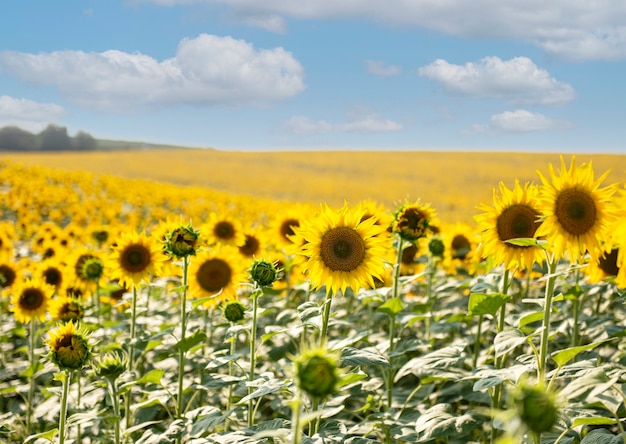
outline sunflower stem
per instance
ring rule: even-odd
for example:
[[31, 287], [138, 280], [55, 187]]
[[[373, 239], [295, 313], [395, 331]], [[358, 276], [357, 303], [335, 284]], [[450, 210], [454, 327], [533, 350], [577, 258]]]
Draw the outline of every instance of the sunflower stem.
[[[129, 373], [133, 373], [134, 363], [134, 346], [136, 331], [136, 322], [137, 296], [137, 289], [135, 284], [133, 282], [132, 291], [131, 314], [131, 324], [130, 333], [129, 352], [128, 369]], [[127, 430], [131, 425], [131, 421], [130, 406], [132, 394], [132, 385], [128, 387], [125, 399], [125, 421]]]
[[[228, 364], [228, 373], [229, 377], [233, 377], [233, 357], [235, 354], [236, 346], [235, 342], [237, 337], [233, 335], [230, 339], [230, 358]], [[233, 391], [234, 389], [232, 384], [230, 384], [228, 390], [228, 395], [226, 408], [226, 412], [230, 411], [232, 403]], [[226, 432], [228, 432], [230, 423], [228, 416], [225, 421], [225, 425], [224, 427]], [[231, 323], [231, 328], [235, 325], [232, 321]]]
[[113, 409], [114, 429], [114, 444], [120, 444], [120, 419], [121, 421], [120, 413], [119, 398], [117, 390], [117, 382], [115, 378], [107, 378], [108, 385], [109, 389], [109, 393]]
[[330, 313], [331, 306], [333, 297], [332, 291], [327, 291], [326, 296], [323, 314], [322, 317], [322, 324], [320, 332], [320, 341], [319, 343], [320, 347], [324, 347], [326, 344]]
[[[186, 310], [187, 298], [188, 277], [189, 257], [184, 255], [183, 260], [183, 265], [182, 286], [180, 312], [180, 320], [181, 330], [179, 342], [182, 345], [179, 348], [179, 361], [178, 384], [177, 411], [177, 416], [182, 419], [184, 415], [184, 404], [183, 400], [184, 394], [184, 375], [186, 352], [183, 346], [182, 346], [186, 336], [186, 328], [187, 314]], [[180, 444], [182, 441], [182, 437], [178, 437], [176, 442]]]
[[27, 403], [27, 411], [26, 426], [27, 432], [30, 436], [31, 431], [32, 413], [32, 408], [34, 392], [35, 376], [35, 323], [36, 321], [34, 317], [30, 320], [29, 345], [29, 357], [32, 374], [30, 377], [29, 386], [28, 398]]
[[[258, 299], [263, 293], [262, 288], [255, 288], [251, 295], [253, 302], [253, 310], [252, 325], [250, 335], [250, 362], [249, 381], [252, 382], [255, 378], [256, 356], [256, 337], [257, 323]], [[250, 399], [248, 402], [248, 426], [250, 427], [254, 425], [254, 399]], [[253, 388], [251, 385], [248, 390], [249, 395], [253, 392]]]
[[64, 444], [65, 440], [66, 428], [67, 404], [69, 390], [72, 374], [68, 371], [63, 372], [62, 392], [60, 409], [59, 426], [59, 444]]
[[[392, 409], [393, 399], [393, 389], [395, 372], [394, 369], [394, 362], [393, 353], [395, 349], [396, 322], [396, 318], [395, 314], [390, 314], [389, 339], [389, 352], [388, 354], [389, 368], [386, 374], [387, 410]], [[393, 299], [397, 299], [400, 292], [399, 286], [400, 265], [403, 247], [403, 238], [398, 236], [396, 254], [396, 260], [393, 269], [393, 282], [392, 295]]]
[[[77, 395], [76, 393], [76, 406], [79, 411], [80, 411], [81, 397], [81, 371], [77, 371], [73, 373], [75, 373], [76, 377]], [[82, 436], [81, 430], [81, 426], [79, 422], [76, 427], [76, 440], [77, 444], [82, 442], [81, 434]]]
[[552, 301], [554, 292], [556, 278], [555, 274], [557, 265], [557, 261], [554, 256], [547, 258], [548, 270], [548, 279], [545, 290], [544, 313], [542, 326], [543, 328], [541, 338], [539, 360], [537, 364], [539, 381], [545, 381], [546, 375], [547, 354], [548, 350], [549, 331]]
[[476, 335], [474, 343], [473, 364], [473, 368], [475, 369], [477, 367], [479, 355], [480, 347], [481, 330], [482, 326], [483, 318], [483, 314], [479, 315]]
[[576, 290], [575, 297], [573, 303], [573, 330], [571, 340], [571, 346], [573, 347], [578, 345], [579, 339], [579, 322], [580, 312], [584, 295], [577, 292], [581, 289], [579, 284], [580, 276], [580, 269], [576, 269], [575, 274], [575, 286]]
[[302, 428], [300, 423], [301, 415], [301, 396], [297, 391], [295, 396], [292, 402], [292, 422], [291, 427], [292, 437], [291, 444], [300, 444], [301, 442]]

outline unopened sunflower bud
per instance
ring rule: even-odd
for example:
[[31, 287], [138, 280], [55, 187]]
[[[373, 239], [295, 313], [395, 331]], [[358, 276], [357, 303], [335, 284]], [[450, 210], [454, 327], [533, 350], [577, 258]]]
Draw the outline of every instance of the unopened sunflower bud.
[[60, 325], [49, 333], [49, 338], [45, 340], [50, 349], [49, 356], [52, 362], [56, 364], [61, 370], [76, 370], [86, 366], [91, 356], [91, 352], [90, 347], [86, 333], [78, 330], [72, 321]]
[[102, 260], [96, 257], [90, 257], [83, 262], [82, 267], [82, 276], [87, 280], [96, 281], [102, 277], [104, 270], [104, 266]]
[[181, 258], [195, 255], [199, 236], [199, 231], [195, 229], [190, 225], [180, 226], [171, 230], [170, 232], [166, 234], [164, 241], [165, 245], [164, 250], [170, 255], [177, 258]]
[[556, 423], [558, 418], [558, 410], [553, 395], [540, 386], [530, 386], [523, 383], [514, 395], [515, 399], [515, 405], [519, 416], [522, 421], [531, 431], [539, 433], [546, 432], [552, 429]]
[[313, 349], [304, 352], [295, 362], [297, 379], [299, 388], [315, 399], [322, 399], [333, 394], [339, 381], [339, 375], [337, 365], [337, 360], [334, 356], [323, 349]]
[[96, 363], [95, 371], [98, 376], [105, 378], [111, 381], [115, 381], [126, 369], [128, 364], [127, 358], [117, 353], [107, 353], [99, 358]]
[[244, 318], [245, 309], [244, 306], [240, 303], [236, 301], [230, 301], [225, 304], [223, 311], [225, 317], [229, 322], [236, 323], [240, 321]]
[[262, 287], [271, 286], [278, 278], [279, 272], [277, 269], [275, 264], [266, 260], [260, 259], [262, 260], [255, 260], [249, 270], [250, 276], [252, 280]]
[[428, 248], [432, 256], [437, 257], [442, 257], [444, 253], [445, 249], [445, 247], [444, 243], [440, 237], [434, 237], [429, 241]]

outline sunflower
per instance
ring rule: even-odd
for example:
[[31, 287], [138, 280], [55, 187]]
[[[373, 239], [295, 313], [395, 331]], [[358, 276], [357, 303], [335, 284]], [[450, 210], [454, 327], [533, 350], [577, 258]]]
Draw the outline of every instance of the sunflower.
[[91, 357], [91, 349], [86, 332], [79, 329], [75, 326], [72, 320], [58, 326], [49, 332], [49, 336], [45, 341], [50, 348], [49, 355], [50, 359], [62, 370], [76, 370], [85, 366]]
[[60, 262], [55, 260], [47, 260], [38, 264], [35, 274], [43, 279], [46, 283], [51, 285], [55, 287], [55, 289], [59, 289], [63, 283], [65, 275], [67, 277], [67, 270], [65, 266]]
[[550, 180], [538, 172], [543, 183], [539, 194], [540, 210], [544, 219], [536, 234], [546, 237], [550, 249], [558, 259], [568, 253], [570, 260], [578, 261], [588, 252], [594, 259], [607, 248], [603, 245], [608, 236], [608, 228], [615, 216], [611, 200], [615, 190], [614, 186], [600, 188], [601, 182], [606, 178], [608, 171], [595, 181], [591, 163], [577, 166], [573, 155], [569, 171], [561, 155], [561, 169], [558, 176], [550, 163]]
[[191, 262], [189, 268], [189, 295], [193, 298], [199, 298], [215, 296], [213, 300], [203, 305], [213, 307], [224, 301], [236, 299], [238, 286], [247, 281], [245, 268], [241, 263], [241, 258], [236, 248], [226, 246], [199, 253]]
[[82, 318], [84, 311], [81, 301], [75, 298], [70, 298], [66, 296], [61, 296], [52, 300], [49, 310], [52, 318], [59, 321], [79, 320]]
[[10, 261], [2, 261], [0, 264], [0, 289], [7, 289], [11, 287], [15, 282], [18, 275], [18, 268], [15, 264]]
[[436, 219], [436, 212], [428, 203], [424, 204], [419, 201], [413, 203], [407, 202], [400, 206], [394, 214], [394, 218], [391, 227], [391, 231], [396, 234], [405, 241], [414, 242], [434, 232], [433, 227], [438, 226]]
[[346, 205], [336, 212], [324, 204], [316, 217], [295, 229], [296, 235], [302, 238], [305, 242], [299, 253], [307, 258], [305, 272], [311, 283], [313, 288], [317, 289], [325, 285], [327, 294], [331, 292], [335, 295], [340, 289], [343, 294], [348, 286], [355, 292], [364, 287], [375, 288], [375, 278], [381, 280], [385, 269], [384, 259], [387, 253], [388, 243], [386, 238], [379, 235], [387, 228], [376, 224], [376, 217], [363, 218], [365, 211], [362, 207], [352, 210]]
[[119, 236], [113, 248], [113, 252], [108, 257], [106, 263], [107, 267], [111, 270], [110, 278], [119, 280], [120, 285], [129, 287], [132, 285], [138, 285], [143, 281], [149, 281], [151, 276], [158, 275], [161, 269], [161, 263], [165, 260], [165, 256], [162, 254], [161, 247], [154, 242], [143, 232], [139, 233], [124, 233]]
[[304, 208], [298, 205], [296, 206], [290, 207], [276, 215], [270, 223], [270, 230], [271, 243], [277, 250], [281, 250], [286, 247], [289, 248], [294, 245], [293, 236], [297, 229], [301, 224], [305, 214], [309, 212], [305, 212]]
[[18, 322], [26, 323], [33, 319], [38, 319], [44, 322], [50, 299], [54, 296], [55, 287], [45, 283], [41, 278], [30, 278], [15, 285], [12, 291], [12, 300], [13, 310], [15, 317]]
[[238, 247], [239, 252], [244, 258], [251, 259], [262, 256], [266, 245], [266, 243], [263, 231], [260, 228], [256, 227], [244, 231], [245, 240], [244, 244]]
[[515, 180], [513, 189], [509, 189], [502, 181], [499, 185], [499, 192], [494, 188], [493, 193], [493, 208], [484, 204], [477, 207], [485, 212], [474, 217], [478, 225], [481, 240], [476, 252], [484, 258], [491, 258], [495, 265], [503, 264], [508, 270], [532, 268], [533, 263], [540, 263], [543, 259], [543, 254], [541, 249], [535, 246], [522, 246], [507, 242], [513, 239], [524, 238], [535, 238], [540, 224], [539, 219], [541, 214], [537, 206], [537, 199], [538, 191], [537, 187], [527, 183], [520, 185], [519, 180]]
[[206, 241], [208, 246], [215, 245], [228, 245], [237, 247], [242, 246], [245, 242], [245, 238], [241, 222], [237, 219], [224, 214], [211, 213], [207, 222], [200, 229], [202, 236]]

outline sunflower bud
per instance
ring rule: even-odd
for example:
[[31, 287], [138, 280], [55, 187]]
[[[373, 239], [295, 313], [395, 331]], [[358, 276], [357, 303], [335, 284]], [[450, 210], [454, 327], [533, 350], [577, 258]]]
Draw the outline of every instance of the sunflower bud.
[[394, 220], [392, 224], [392, 232], [396, 234], [405, 241], [414, 242], [421, 238], [426, 236], [428, 233], [433, 231], [431, 228], [435, 215], [435, 211], [427, 204], [417, 203], [408, 203], [402, 206], [395, 214]]
[[441, 238], [439, 237], [434, 237], [429, 241], [428, 248], [432, 256], [437, 257], [443, 257], [443, 256], [445, 249], [445, 245]]
[[556, 424], [558, 417], [558, 410], [553, 395], [540, 386], [530, 386], [523, 383], [514, 395], [516, 409], [521, 420], [531, 431], [539, 433], [549, 431]]
[[243, 305], [236, 301], [230, 301], [225, 304], [223, 311], [225, 317], [229, 322], [236, 323], [240, 321], [244, 318], [245, 309]]
[[275, 264], [271, 262], [261, 259], [263, 260], [255, 260], [249, 270], [250, 276], [252, 280], [262, 287], [271, 286], [278, 278], [279, 272], [277, 269]]
[[195, 255], [199, 236], [199, 231], [195, 229], [190, 225], [180, 226], [167, 233], [164, 240], [165, 244], [164, 250], [170, 255], [177, 258], [181, 258]]
[[95, 257], [90, 257], [85, 260], [82, 264], [81, 271], [81, 275], [87, 280], [97, 281], [103, 274], [104, 270], [104, 266], [102, 262], [99, 258]]
[[91, 351], [87, 336], [84, 332], [78, 330], [72, 321], [60, 325], [49, 333], [49, 338], [45, 340], [50, 349], [49, 356], [52, 362], [56, 364], [61, 370], [76, 370], [81, 368], [86, 365], [91, 357]]
[[297, 380], [299, 388], [315, 399], [322, 399], [335, 393], [339, 377], [336, 358], [323, 349], [312, 349], [303, 353], [295, 362]]
[[102, 377], [112, 381], [116, 380], [126, 369], [128, 364], [127, 358], [117, 353], [106, 353], [97, 360], [95, 370], [96, 374], [100, 377]]

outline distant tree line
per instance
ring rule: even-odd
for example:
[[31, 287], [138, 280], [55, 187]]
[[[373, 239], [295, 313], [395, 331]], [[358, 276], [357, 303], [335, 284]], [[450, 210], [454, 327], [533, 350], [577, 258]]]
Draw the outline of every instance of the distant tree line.
[[66, 127], [50, 124], [43, 130], [36, 134], [31, 133], [16, 126], [6, 126], [0, 129], [0, 151], [74, 151], [95, 150], [97, 147], [97, 140], [87, 132], [79, 131], [74, 137], [70, 137]]

